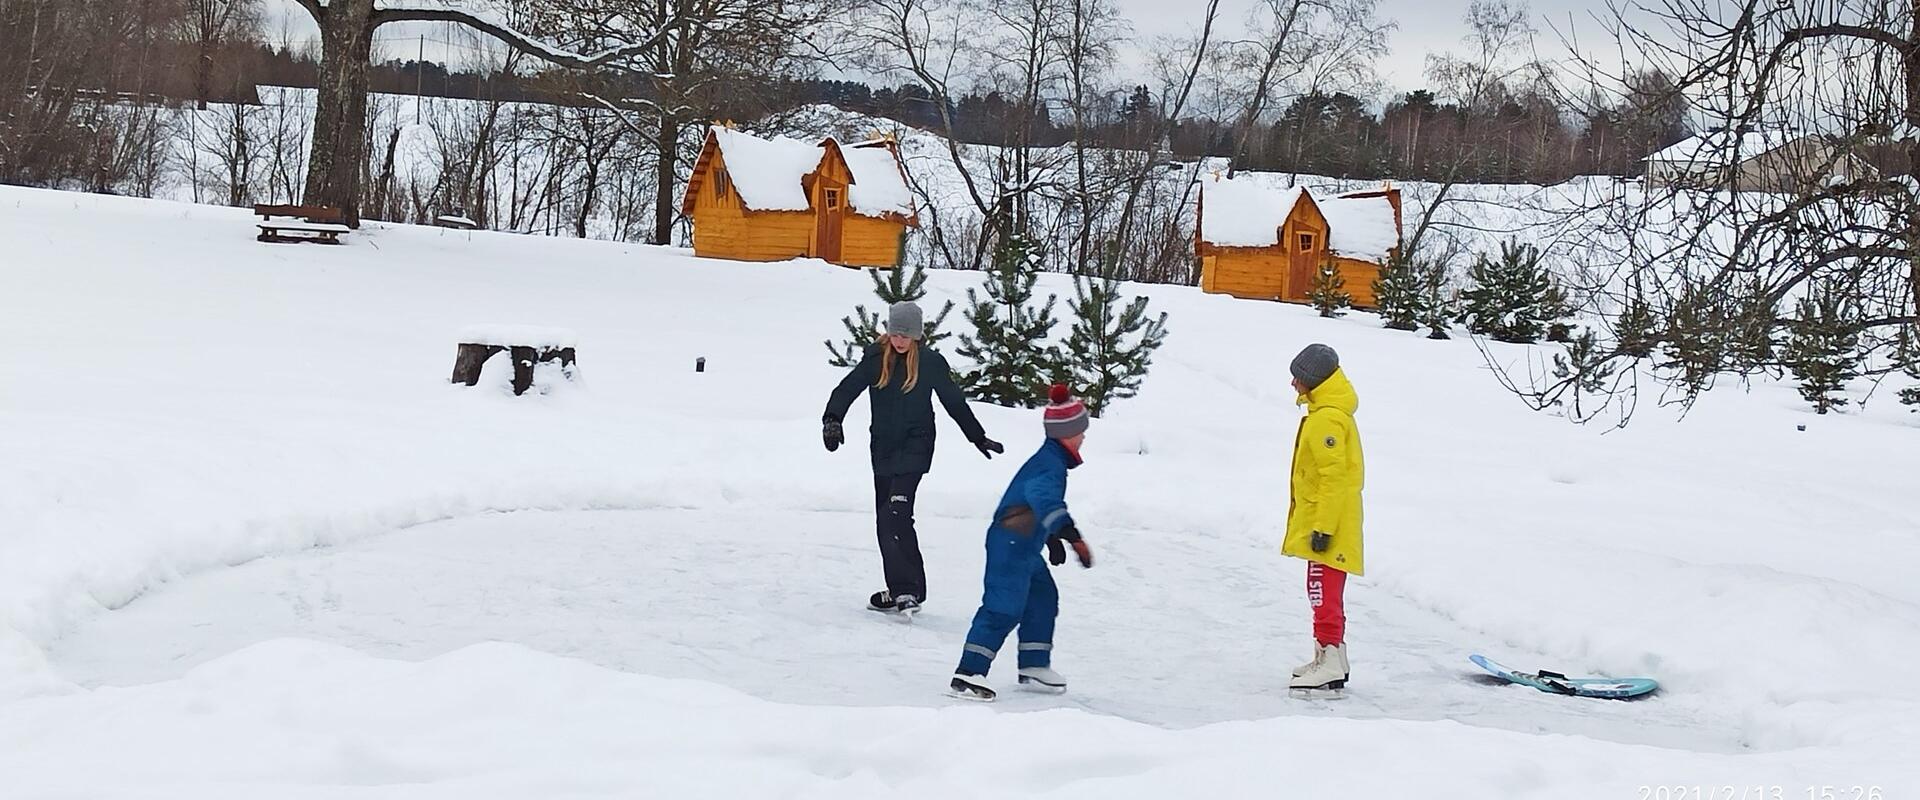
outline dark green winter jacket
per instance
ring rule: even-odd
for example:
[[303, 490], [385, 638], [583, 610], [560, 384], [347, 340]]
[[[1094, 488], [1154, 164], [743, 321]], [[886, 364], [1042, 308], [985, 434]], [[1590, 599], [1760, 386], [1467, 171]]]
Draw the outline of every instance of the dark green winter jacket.
[[[930, 470], [935, 442], [935, 421], [930, 401], [935, 394], [971, 443], [985, 439], [985, 433], [955, 382], [945, 358], [936, 351], [921, 345], [918, 381], [911, 391], [902, 391], [906, 372], [906, 358], [883, 342], [868, 349], [864, 358], [839, 384], [830, 396], [824, 417], [840, 422], [859, 393], [867, 391], [871, 408], [871, 450], [875, 476], [924, 474]], [[884, 387], [873, 386], [879, 376], [883, 358], [894, 358], [889, 384]]]

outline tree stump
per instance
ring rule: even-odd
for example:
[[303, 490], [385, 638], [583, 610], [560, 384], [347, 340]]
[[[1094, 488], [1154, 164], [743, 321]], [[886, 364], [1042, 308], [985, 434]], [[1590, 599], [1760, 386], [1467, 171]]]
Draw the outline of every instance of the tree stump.
[[462, 331], [459, 337], [455, 363], [450, 381], [472, 387], [478, 385], [489, 359], [504, 352], [512, 363], [511, 387], [516, 396], [523, 395], [534, 385], [535, 371], [540, 364], [556, 364], [562, 376], [569, 381], [576, 379], [576, 337], [572, 332], [560, 329], [519, 326], [475, 326]]

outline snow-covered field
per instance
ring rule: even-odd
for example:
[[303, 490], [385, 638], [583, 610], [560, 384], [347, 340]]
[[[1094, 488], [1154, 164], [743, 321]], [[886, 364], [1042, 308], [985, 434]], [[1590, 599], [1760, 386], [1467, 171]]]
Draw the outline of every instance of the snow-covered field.
[[[1683, 423], [1645, 405], [1632, 428], [1606, 434], [1526, 411], [1491, 379], [1474, 344], [1384, 331], [1366, 314], [1324, 321], [1309, 310], [1144, 286], [1173, 329], [1143, 394], [1096, 423], [1068, 496], [1099, 557], [1095, 570], [1064, 569], [1057, 663], [1073, 693], [958, 707], [940, 695], [977, 597], [984, 517], [1017, 463], [1039, 440], [1038, 412], [977, 409], [1009, 456], [985, 462], [948, 426], [920, 505], [933, 597], [915, 626], [878, 619], [861, 605], [879, 583], [864, 446], [824, 452], [817, 419], [836, 372], [821, 345], [854, 303], [870, 301], [866, 276], [814, 262], [746, 265], [615, 243], [372, 225], [340, 248], [259, 245], [244, 210], [0, 188], [0, 711], [0, 797], [1314, 797], [1670, 798], [1682, 786], [1702, 797], [1911, 797], [1920, 787], [1920, 580], [1920, 420], [1880, 393], [1861, 413], [1815, 418], [1786, 385], [1716, 390]], [[1277, 555], [1295, 410], [1285, 361], [1311, 340], [1338, 347], [1362, 396], [1370, 573], [1349, 588], [1354, 681], [1344, 701], [1287, 698], [1287, 670], [1309, 652], [1302, 563]], [[447, 385], [457, 331], [474, 323], [558, 326], [578, 331], [583, 383], [524, 399]], [[1486, 682], [1465, 659], [1473, 651], [1521, 666], [1660, 678], [1664, 691], [1640, 702], [1584, 701]], [[941, 272], [929, 282], [938, 297], [959, 297], [979, 276]]]

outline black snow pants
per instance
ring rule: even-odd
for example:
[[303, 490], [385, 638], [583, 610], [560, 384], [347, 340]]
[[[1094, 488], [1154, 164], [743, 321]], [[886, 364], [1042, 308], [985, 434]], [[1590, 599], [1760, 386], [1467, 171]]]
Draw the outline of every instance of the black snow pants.
[[882, 558], [887, 591], [894, 597], [910, 594], [922, 601], [926, 600], [926, 580], [924, 566], [914, 526], [913, 509], [918, 486], [922, 478], [922, 473], [891, 476], [875, 476], [877, 539]]

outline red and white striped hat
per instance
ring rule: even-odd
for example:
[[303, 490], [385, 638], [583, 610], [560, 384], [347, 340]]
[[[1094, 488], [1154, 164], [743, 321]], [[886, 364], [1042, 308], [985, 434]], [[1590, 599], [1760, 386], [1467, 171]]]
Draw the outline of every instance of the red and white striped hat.
[[1081, 399], [1072, 396], [1067, 386], [1063, 384], [1054, 384], [1049, 393], [1050, 404], [1044, 410], [1044, 424], [1047, 437], [1055, 439], [1069, 439], [1085, 432], [1089, 426], [1090, 419], [1086, 405]]

